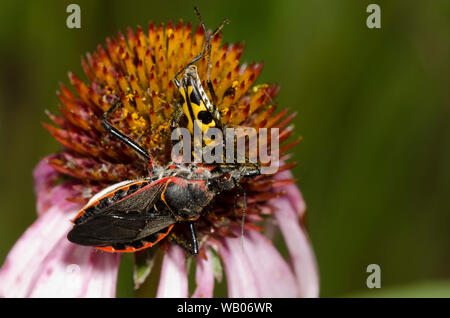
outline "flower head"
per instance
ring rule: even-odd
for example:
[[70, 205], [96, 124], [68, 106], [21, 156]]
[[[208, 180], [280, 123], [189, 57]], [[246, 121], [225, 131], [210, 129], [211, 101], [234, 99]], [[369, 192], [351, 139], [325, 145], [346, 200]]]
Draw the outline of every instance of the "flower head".
[[[101, 123], [103, 114], [119, 99], [123, 106], [110, 114], [113, 125], [143, 147], [157, 163], [163, 166], [169, 163], [172, 145], [170, 123], [180, 103], [180, 95], [173, 81], [175, 74], [202, 51], [206, 39], [201, 25], [192, 33], [191, 25], [180, 22], [175, 25], [170, 22], [165, 26], [151, 23], [146, 31], [139, 27], [136, 32], [129, 28], [125, 37], [120, 31], [117, 38], [108, 38], [104, 47], [99, 45], [96, 51], [81, 59], [87, 82], [70, 73], [69, 78], [75, 92], [62, 84], [58, 97], [61, 102], [59, 115], [48, 113], [53, 125], [44, 122], [44, 126], [63, 147], [61, 151], [44, 159], [34, 171], [39, 219], [25, 233], [10, 253], [0, 272], [0, 295], [9, 296], [114, 296], [119, 255], [75, 245], [67, 241], [66, 236], [71, 227], [70, 220], [90, 198], [104, 188], [121, 181], [148, 177], [148, 167], [134, 151], [106, 132]], [[242, 205], [235, 208], [237, 190], [227, 191], [220, 194], [196, 224], [201, 250], [196, 259], [196, 288], [193, 297], [212, 297], [215, 281], [221, 277], [220, 258], [225, 271], [229, 297], [318, 296], [318, 281], [314, 258], [303, 225], [305, 206], [289, 170], [295, 164], [281, 164], [277, 174], [263, 175], [245, 180], [241, 183], [246, 193], [246, 214], [242, 248], [239, 237], [242, 218]], [[222, 44], [222, 34], [218, 33], [211, 40], [210, 78], [216, 94], [216, 104], [223, 124], [228, 127], [279, 128], [281, 163], [289, 157], [285, 153], [299, 142], [283, 143], [293, 134], [293, 128], [289, 125], [294, 116], [286, 109], [276, 112], [277, 106], [273, 100], [280, 89], [277, 85], [254, 84], [263, 67], [263, 63], [239, 64], [244, 48], [243, 44]], [[151, 249], [162, 248], [165, 252], [157, 296], [188, 296], [188, 284], [184, 250], [180, 248], [186, 240], [184, 224], [176, 224], [170, 235]], [[290, 255], [289, 261], [283, 258], [272, 243], [270, 235], [263, 231], [269, 227], [281, 230]], [[208, 61], [206, 55], [196, 64], [203, 88], [207, 86]], [[63, 281], [69, 276], [72, 280], [72, 289], [66, 289]], [[18, 267], [11, 264], [20, 262], [24, 266]]]

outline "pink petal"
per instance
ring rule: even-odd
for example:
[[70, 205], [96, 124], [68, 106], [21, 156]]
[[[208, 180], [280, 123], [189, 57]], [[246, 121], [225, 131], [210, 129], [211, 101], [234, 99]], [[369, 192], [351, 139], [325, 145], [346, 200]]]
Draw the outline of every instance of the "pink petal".
[[54, 206], [41, 216], [22, 236], [10, 252], [0, 272], [0, 295], [7, 297], [111, 297], [115, 296], [116, 282], [120, 256], [96, 251], [94, 248], [75, 245], [69, 242], [66, 237], [68, 232], [72, 226], [70, 220], [79, 209], [78, 205], [66, 202], [63, 206], [59, 205]]
[[[231, 298], [237, 298], [241, 297], [254, 298], [259, 296], [259, 292], [256, 279], [251, 271], [249, 262], [246, 256], [242, 251], [240, 238], [225, 238], [219, 249], [219, 253], [223, 261], [227, 281], [228, 291], [228, 296]], [[244, 245], [247, 239], [244, 236]]]
[[[33, 172], [34, 184], [35, 193], [37, 198], [37, 210], [39, 216], [55, 204], [51, 201], [60, 197], [53, 194], [54, 186], [60, 174], [51, 166], [46, 162], [52, 157], [50, 156], [40, 161], [36, 167]], [[59, 186], [58, 189], [62, 189]]]
[[[301, 193], [297, 186], [293, 184], [290, 184], [279, 188], [279, 192], [284, 191], [285, 195], [288, 199], [293, 208], [298, 214], [301, 218], [305, 216], [304, 215], [306, 210], [306, 205], [304, 201]], [[293, 179], [293, 176], [290, 170], [286, 170], [276, 174], [274, 178], [277, 180], [282, 180]]]
[[97, 252], [93, 248], [79, 246], [69, 243], [66, 237], [68, 232], [72, 227], [71, 220], [82, 206], [67, 201], [66, 198], [73, 197], [72, 183], [67, 183], [54, 187], [54, 183], [57, 179], [57, 174], [43, 159], [34, 172], [36, 193], [38, 197], [39, 218], [28, 228], [9, 253], [3, 266], [0, 270], [0, 296], [7, 297], [109, 297], [115, 296], [115, 288], [120, 256]]
[[213, 298], [214, 282], [214, 278], [213, 261], [212, 256], [210, 251], [206, 251], [207, 261], [200, 257], [197, 257], [196, 272], [196, 279], [197, 287], [192, 297], [195, 298]]
[[184, 298], [188, 297], [188, 280], [185, 262], [185, 255], [183, 249], [171, 243], [165, 255], [163, 260], [159, 284], [157, 292], [157, 297], [162, 298]]
[[58, 171], [48, 164], [48, 160], [50, 160], [53, 156], [48, 156], [39, 162], [35, 168], [33, 172], [34, 184], [35, 193], [38, 194], [44, 191], [47, 191], [51, 189], [58, 178], [59, 174]]
[[[85, 279], [85, 283], [87, 283], [87, 287], [85, 287], [85, 293], [82, 297], [112, 298], [116, 296], [117, 278], [122, 254], [116, 254], [99, 251], [95, 249], [91, 249], [89, 262], [87, 265], [92, 268], [91, 275]], [[79, 270], [83, 270], [82, 265]]]
[[227, 278], [229, 297], [299, 297], [299, 292], [295, 278], [289, 266], [269, 240], [257, 231], [246, 231], [244, 235], [244, 250], [242, 250], [241, 238], [225, 238], [226, 243], [221, 253], [224, 263]]
[[69, 229], [72, 226], [69, 219], [72, 214], [78, 210], [79, 206], [72, 203], [67, 203], [63, 206], [57, 205], [52, 207], [35, 221], [32, 226], [28, 228], [9, 253], [6, 259], [5, 263], [0, 271], [0, 295], [11, 297], [27, 297], [32, 290], [36, 279], [40, 274], [40, 269], [47, 256], [57, 247], [60, 240], [65, 239]]
[[67, 198], [74, 196], [72, 189], [76, 182], [67, 182], [58, 186], [55, 185], [61, 175], [53, 167], [48, 164], [48, 160], [50, 160], [52, 156], [48, 156], [39, 162], [33, 172], [34, 183], [35, 187], [35, 192], [37, 199], [37, 211], [39, 216], [44, 213], [53, 206], [58, 205], [63, 205], [67, 203]]
[[247, 235], [248, 239], [244, 241], [244, 251], [247, 255], [253, 274], [259, 278], [257, 281], [259, 285], [260, 293], [260, 297], [296, 297], [300, 294], [298, 288], [295, 282], [295, 277], [286, 261], [282, 257], [270, 241], [260, 233], [256, 231], [248, 231]]
[[[288, 198], [283, 197], [269, 201], [275, 207], [274, 216], [278, 223], [289, 251], [296, 278], [298, 282], [300, 290], [301, 297], [318, 297], [319, 293], [319, 280], [316, 262], [314, 254], [310, 245], [309, 239], [301, 226], [298, 213], [298, 208], [294, 209], [295, 202], [290, 202]], [[303, 202], [298, 202], [297, 206], [302, 206]], [[288, 187], [295, 187], [295, 185], [291, 185]]]
[[86, 247], [75, 245], [63, 238], [56, 249], [47, 258], [40, 271], [42, 274], [38, 278], [30, 297], [66, 297], [114, 297], [116, 288], [117, 276], [120, 259], [120, 254], [112, 254], [99, 251], [91, 247]]

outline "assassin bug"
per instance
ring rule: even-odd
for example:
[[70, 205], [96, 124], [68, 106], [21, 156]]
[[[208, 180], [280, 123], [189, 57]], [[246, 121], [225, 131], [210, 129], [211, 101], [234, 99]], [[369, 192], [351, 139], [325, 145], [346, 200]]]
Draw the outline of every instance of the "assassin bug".
[[[236, 188], [240, 188], [240, 183], [243, 178], [256, 176], [260, 174], [258, 167], [250, 167], [246, 165], [221, 165], [203, 166], [199, 164], [186, 164], [173, 162], [165, 167], [156, 164], [147, 151], [116, 128], [109, 121], [109, 115], [122, 103], [118, 100], [103, 116], [102, 125], [106, 131], [131, 148], [148, 162], [150, 168], [148, 177], [140, 180], [128, 180], [110, 186], [94, 196], [79, 212], [73, 221], [74, 226], [68, 235], [68, 240], [79, 245], [92, 246], [108, 252], [135, 252], [153, 246], [169, 234], [176, 222], [188, 223], [191, 239], [191, 254], [198, 254], [199, 248], [194, 223], [206, 210], [210, 204], [219, 193]], [[187, 82], [192, 85], [181, 85], [177, 78], [180, 73], [173, 79], [178, 88], [184, 87], [191, 94], [183, 96], [189, 101], [195, 88], [199, 94], [196, 105], [200, 107], [202, 102], [210, 116], [215, 117], [214, 109], [207, 99], [199, 81]], [[183, 70], [187, 70], [186, 75], [192, 65], [210, 51], [209, 42], [212, 37], [207, 37], [205, 48], [201, 54], [193, 59]], [[221, 125], [218, 115], [214, 124]], [[200, 118], [200, 112], [196, 112], [195, 118]]]

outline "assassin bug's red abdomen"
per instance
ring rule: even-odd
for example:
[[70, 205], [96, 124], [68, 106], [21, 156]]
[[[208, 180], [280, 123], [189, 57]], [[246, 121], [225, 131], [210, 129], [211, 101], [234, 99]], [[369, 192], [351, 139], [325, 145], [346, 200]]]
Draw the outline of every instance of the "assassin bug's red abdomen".
[[171, 164], [169, 168], [156, 167], [152, 169], [151, 176], [147, 179], [123, 182], [107, 188], [92, 198], [73, 220], [74, 226], [67, 236], [70, 241], [81, 245], [94, 246], [99, 249], [111, 252], [134, 252], [152, 246], [168, 235], [176, 222], [187, 222], [190, 227], [192, 238], [192, 253], [197, 255], [198, 249], [193, 222], [197, 220], [218, 193], [237, 187], [242, 177], [253, 176], [256, 172], [243, 166], [238, 169], [230, 170], [224, 167], [214, 167], [210, 169], [194, 164]]
[[185, 168], [181, 167], [177, 169], [164, 169], [160, 170], [161, 175], [157, 177], [134, 181], [126, 181], [110, 187], [104, 190], [92, 198], [88, 204], [80, 211], [73, 221], [75, 225], [67, 237], [70, 241], [83, 245], [94, 246], [99, 249], [111, 252], [134, 252], [152, 246], [168, 235], [174, 223], [194, 221], [198, 219], [202, 210], [213, 199], [213, 193], [208, 191], [206, 187], [206, 175], [195, 175], [195, 170], [183, 177], [176, 175], [185, 172]]

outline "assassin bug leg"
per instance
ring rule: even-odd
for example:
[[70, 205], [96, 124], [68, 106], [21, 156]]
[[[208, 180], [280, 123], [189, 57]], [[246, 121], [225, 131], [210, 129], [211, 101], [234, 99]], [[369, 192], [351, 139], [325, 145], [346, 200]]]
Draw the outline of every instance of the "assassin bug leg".
[[111, 124], [108, 120], [109, 115], [114, 111], [121, 102], [122, 101], [118, 101], [107, 110], [103, 115], [103, 119], [101, 123], [105, 130], [112, 135], [117, 138], [122, 142], [130, 147], [137, 153], [153, 164], [153, 160], [145, 150], [116, 128]]
[[195, 230], [195, 226], [193, 222], [188, 222], [189, 229], [191, 234], [192, 245], [192, 249], [191, 253], [194, 255], [197, 255], [199, 251], [198, 244], [198, 242]]

